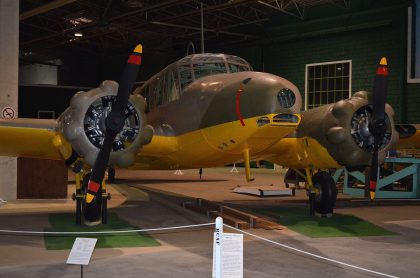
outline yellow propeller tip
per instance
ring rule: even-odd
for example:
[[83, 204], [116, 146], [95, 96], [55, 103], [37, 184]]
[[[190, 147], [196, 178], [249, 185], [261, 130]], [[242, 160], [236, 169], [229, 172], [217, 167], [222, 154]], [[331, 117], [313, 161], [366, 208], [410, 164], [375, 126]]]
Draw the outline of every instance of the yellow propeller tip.
[[135, 47], [134, 52], [139, 53], [141, 54], [142, 52], [142, 46], [143, 45], [139, 44]]
[[388, 65], [386, 57], [382, 57], [380, 61], [380, 65], [385, 66], [387, 66]]
[[372, 201], [375, 197], [375, 192], [370, 192], [370, 198]]
[[93, 201], [94, 197], [95, 196], [89, 193], [87, 193], [86, 196], [86, 203], [91, 203]]

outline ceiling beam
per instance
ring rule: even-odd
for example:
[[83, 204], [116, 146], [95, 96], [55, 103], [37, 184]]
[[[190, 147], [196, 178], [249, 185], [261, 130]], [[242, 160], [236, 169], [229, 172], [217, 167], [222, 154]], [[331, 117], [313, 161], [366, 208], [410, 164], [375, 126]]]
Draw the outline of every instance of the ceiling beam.
[[77, 1], [75, 0], [57, 0], [55, 1], [54, 1], [44, 5], [25, 12], [21, 13], [18, 20], [22, 21], [27, 19], [47, 12], [72, 3]]
[[[273, 9], [284, 13], [290, 15], [294, 16], [302, 20], [304, 19], [304, 16], [303, 11], [300, 10], [299, 7], [295, 1], [291, 0], [289, 2], [288, 4], [284, 6], [283, 2], [282, 0], [280, 5], [277, 1], [275, 1], [276, 5], [276, 6], [273, 5], [263, 1], [256, 1], [260, 4], [268, 7]], [[289, 4], [289, 3], [293, 3], [295, 6], [298, 13], [298, 14], [293, 13], [288, 11], [285, 7], [287, 7]]]
[[[226, 31], [213, 29], [204, 28], [205, 33], [206, 32], [210, 32], [224, 34], [229, 35], [238, 36], [246, 38], [257, 38], [257, 36], [249, 34], [233, 32]], [[198, 27], [196, 27], [188, 26], [176, 24], [161, 22], [157, 21], [153, 21], [150, 23], [157, 25], [172, 27], [177, 28], [192, 30], [196, 30], [200, 31], [202, 29]]]

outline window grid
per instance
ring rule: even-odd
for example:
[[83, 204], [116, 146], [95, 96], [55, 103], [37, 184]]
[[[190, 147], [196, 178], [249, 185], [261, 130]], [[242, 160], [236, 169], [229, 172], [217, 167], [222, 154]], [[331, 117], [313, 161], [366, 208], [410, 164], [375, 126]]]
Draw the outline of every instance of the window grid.
[[339, 61], [306, 65], [305, 101], [305, 108], [309, 109], [336, 102], [342, 99], [345, 99], [351, 96], [351, 60], [347, 60], [345, 61]]

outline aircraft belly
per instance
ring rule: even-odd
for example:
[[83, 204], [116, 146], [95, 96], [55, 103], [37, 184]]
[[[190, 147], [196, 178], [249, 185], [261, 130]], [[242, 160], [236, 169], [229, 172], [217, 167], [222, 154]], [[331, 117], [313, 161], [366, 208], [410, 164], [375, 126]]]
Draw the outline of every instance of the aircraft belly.
[[275, 114], [271, 114], [244, 119], [244, 126], [238, 121], [234, 121], [212, 127], [202, 129], [203, 136], [211, 147], [224, 153], [242, 155], [244, 149], [250, 149], [250, 156], [255, 155], [275, 144], [278, 140], [291, 133], [295, 130], [298, 123], [278, 124], [271, 123], [258, 127], [257, 120], [262, 117], [272, 118]]
[[300, 138], [283, 138], [270, 148], [263, 152], [268, 155], [275, 154], [270, 157], [267, 157], [268, 160], [280, 165], [290, 168], [300, 169], [308, 167], [313, 167], [317, 169], [328, 169], [341, 167], [329, 154], [327, 150], [319, 143], [315, 139], [308, 137], [304, 137]]
[[272, 124], [268, 124], [264, 126], [257, 126], [257, 120], [259, 117], [244, 119], [244, 126], [238, 121], [230, 122], [198, 130], [181, 135], [168, 137], [162, 136], [153, 137], [151, 144], [144, 146], [143, 150], [138, 156], [138, 168], [142, 164], [142, 169], [180, 169], [193, 168], [214, 167], [242, 161], [244, 149], [250, 149], [250, 157], [258, 157], [262, 151], [272, 146], [279, 140], [296, 129], [297, 123], [284, 124], [278, 125]]

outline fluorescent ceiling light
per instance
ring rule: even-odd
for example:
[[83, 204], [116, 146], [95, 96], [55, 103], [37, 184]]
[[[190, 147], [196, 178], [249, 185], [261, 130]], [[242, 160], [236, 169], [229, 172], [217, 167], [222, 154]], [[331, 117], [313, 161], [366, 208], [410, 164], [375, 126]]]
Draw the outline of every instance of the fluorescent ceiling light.
[[79, 25], [91, 23], [93, 20], [90, 19], [85, 17], [77, 17], [79, 18], [71, 19], [70, 18], [69, 22], [76, 26]]
[[74, 36], [77, 37], [81, 37], [84, 35], [79, 31], [78, 31], [74, 33]]

